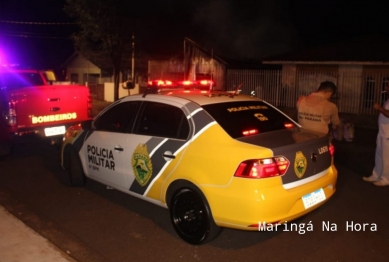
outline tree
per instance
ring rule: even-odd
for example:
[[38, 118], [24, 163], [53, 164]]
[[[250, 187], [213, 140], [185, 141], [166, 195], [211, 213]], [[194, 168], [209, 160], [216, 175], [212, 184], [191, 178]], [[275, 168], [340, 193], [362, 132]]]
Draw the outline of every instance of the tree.
[[129, 58], [131, 54], [131, 44], [133, 32], [131, 32], [131, 28], [134, 28], [133, 23], [128, 14], [128, 8], [127, 1], [115, 0], [66, 0], [65, 11], [70, 17], [74, 18], [80, 29], [78, 32], [73, 35], [74, 42], [76, 49], [90, 59], [97, 61], [106, 61], [110, 63], [110, 66], [113, 71], [114, 81], [114, 100], [118, 99], [119, 78], [123, 63], [124, 58]]

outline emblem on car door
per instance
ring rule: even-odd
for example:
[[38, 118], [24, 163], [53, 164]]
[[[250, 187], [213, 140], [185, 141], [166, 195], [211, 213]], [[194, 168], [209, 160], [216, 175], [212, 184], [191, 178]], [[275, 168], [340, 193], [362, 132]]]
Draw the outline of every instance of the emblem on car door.
[[147, 150], [147, 145], [145, 144], [139, 144], [136, 148], [133, 154], [132, 159], [132, 165], [135, 177], [139, 184], [142, 186], [146, 185], [151, 177], [152, 173], [152, 163], [149, 154]]

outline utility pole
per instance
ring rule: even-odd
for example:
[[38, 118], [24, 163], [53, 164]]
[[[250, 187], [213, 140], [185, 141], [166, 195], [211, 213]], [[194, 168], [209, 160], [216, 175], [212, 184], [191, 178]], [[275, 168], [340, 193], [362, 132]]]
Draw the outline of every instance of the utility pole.
[[131, 61], [131, 81], [127, 80], [126, 85], [128, 93], [129, 96], [130, 94], [130, 89], [134, 88], [135, 84], [134, 73], [135, 60], [134, 57], [135, 57], [134, 53], [135, 43], [134, 38], [135, 40], [134, 32], [132, 35], [131, 50], [132, 54]]
[[134, 32], [132, 35], [132, 63], [131, 68], [132, 68], [131, 72], [131, 76], [132, 84], [135, 85], [134, 72], [135, 61], [134, 56], [135, 56], [134, 54], [135, 42], [134, 38], [135, 40]]

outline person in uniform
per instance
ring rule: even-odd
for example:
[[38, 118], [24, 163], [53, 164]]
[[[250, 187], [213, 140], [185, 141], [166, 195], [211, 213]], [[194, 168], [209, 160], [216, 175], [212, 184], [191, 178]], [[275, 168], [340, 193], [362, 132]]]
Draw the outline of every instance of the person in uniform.
[[[374, 103], [373, 108], [379, 111], [378, 124], [378, 132], [376, 142], [375, 161], [375, 165], [373, 170], [371, 176], [367, 177], [363, 177], [363, 181], [370, 182], [377, 186], [389, 186], [389, 99], [387, 99], [382, 108], [379, 103]], [[389, 84], [387, 84], [385, 88], [386, 93], [389, 93]]]
[[319, 132], [329, 134], [329, 125], [331, 124], [332, 128], [336, 129], [340, 122], [338, 114], [338, 110], [337, 106], [333, 103], [329, 101], [332, 95], [336, 93], [337, 86], [333, 82], [329, 81], [323, 81], [320, 85], [317, 91], [312, 93], [308, 96], [302, 96], [298, 99], [297, 104], [297, 113], [298, 123], [305, 128], [313, 130]]

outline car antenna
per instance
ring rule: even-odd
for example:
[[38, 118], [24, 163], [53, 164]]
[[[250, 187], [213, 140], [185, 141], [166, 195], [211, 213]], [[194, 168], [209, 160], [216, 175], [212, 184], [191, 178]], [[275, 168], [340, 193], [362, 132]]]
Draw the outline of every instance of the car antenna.
[[228, 97], [232, 98], [238, 94], [238, 92], [243, 85], [243, 81], [236, 89], [234, 92], [235, 93], [230, 94], [230, 96]]
[[213, 47], [211, 50], [211, 66], [212, 66], [211, 70], [211, 74], [210, 81], [211, 79], [210, 83], [209, 92], [211, 93], [213, 89], [213, 64], [214, 66], [213, 57]]
[[143, 94], [142, 98], [145, 98], [147, 94], [151, 93], [150, 90], [151, 92], [151, 88], [147, 87], [145, 90], [144, 94]]
[[209, 91], [209, 97], [212, 97], [213, 95], [213, 69], [212, 71], [213, 67], [213, 47], [211, 50], [211, 63], [212, 67], [210, 77]]

